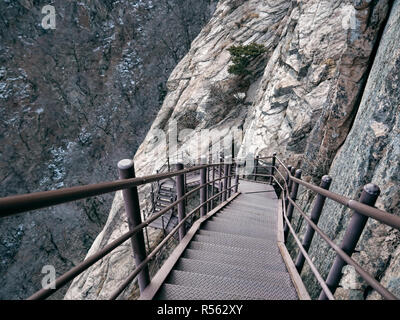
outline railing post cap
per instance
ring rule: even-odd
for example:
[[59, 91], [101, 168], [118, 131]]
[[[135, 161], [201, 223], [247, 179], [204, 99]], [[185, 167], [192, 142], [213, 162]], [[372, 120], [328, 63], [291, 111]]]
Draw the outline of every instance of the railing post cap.
[[129, 159], [123, 159], [118, 162], [118, 169], [122, 170], [126, 170], [131, 168], [135, 165], [134, 164], [133, 160]]
[[184, 164], [180, 162], [179, 162], [174, 165], [176, 165], [176, 169], [178, 170], [182, 170], [184, 168]]
[[366, 185], [365, 185], [363, 189], [365, 192], [373, 196], [379, 196], [381, 191], [379, 187], [379, 186], [375, 185], [377, 184], [370, 183]]
[[324, 175], [321, 180], [323, 181], [321, 182], [327, 183], [331, 183], [332, 181], [332, 177], [331, 177], [328, 175]]
[[277, 153], [275, 152], [274, 151], [273, 156], [276, 157]]

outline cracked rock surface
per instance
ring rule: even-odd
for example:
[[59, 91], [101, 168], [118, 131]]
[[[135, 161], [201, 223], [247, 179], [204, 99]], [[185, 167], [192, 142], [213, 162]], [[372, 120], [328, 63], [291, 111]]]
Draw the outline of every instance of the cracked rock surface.
[[[208, 142], [198, 138], [197, 133], [202, 129], [215, 130], [223, 135], [238, 129], [242, 131], [244, 139], [238, 155], [249, 153], [269, 155], [274, 151], [289, 164], [302, 168], [306, 180], [317, 183], [324, 174], [335, 176], [332, 190], [350, 197], [357, 198], [363, 185], [371, 181], [380, 185], [383, 191], [376, 206], [398, 215], [399, 199], [399, 138], [398, 68], [397, 57], [398, 51], [399, 1], [375, 1], [251, 1], [220, 1], [213, 17], [192, 44], [190, 51], [177, 66], [171, 75], [167, 84], [168, 91], [162, 107], [149, 132], [134, 158], [140, 174], [152, 174], [166, 161], [166, 142], [156, 138], [157, 133], [164, 132], [173, 121], [178, 127], [191, 129], [179, 137], [179, 157], [195, 161], [196, 151], [207, 154]], [[398, 232], [370, 220], [359, 244], [360, 252], [354, 255], [358, 262], [392, 290], [399, 291], [398, 248]], [[230, 60], [227, 48], [239, 44], [248, 44], [253, 42], [266, 46], [266, 52], [254, 62], [252, 76], [246, 86], [238, 86], [239, 79], [227, 72]], [[357, 299], [379, 299], [350, 268], [346, 268], [341, 288], [336, 292], [336, 298]], [[331, 230], [330, 235], [339, 241], [350, 215], [332, 203], [327, 203], [320, 225]], [[333, 256], [320, 241], [315, 241], [311, 250], [313, 259], [325, 276]], [[97, 270], [89, 271], [71, 286], [69, 298], [80, 297], [78, 283], [82, 286]], [[314, 298], [320, 293], [306, 267], [302, 275]], [[312, 206], [312, 196], [300, 188], [299, 197], [301, 204], [308, 212]], [[296, 215], [293, 220], [297, 230], [304, 233], [304, 224]], [[111, 232], [111, 226], [115, 221], [110, 217], [104, 232]], [[146, 204], [147, 189], [143, 188], [141, 194], [142, 204]], [[114, 204], [115, 208], [122, 208], [123, 203], [116, 198]], [[383, 34], [383, 29], [390, 13], [390, 19]], [[106, 236], [101, 234], [98, 241]]]

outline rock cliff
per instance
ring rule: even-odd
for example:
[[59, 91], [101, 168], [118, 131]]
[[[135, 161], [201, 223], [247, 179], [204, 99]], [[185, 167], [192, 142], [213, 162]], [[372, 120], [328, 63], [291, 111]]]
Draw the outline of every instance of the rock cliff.
[[[278, 0], [220, 0], [212, 18], [193, 42], [189, 51], [172, 72], [167, 83], [167, 91], [162, 107], [134, 158], [138, 176], [153, 173], [164, 163], [168, 151], [165, 132], [176, 124], [178, 131], [178, 149], [171, 153], [173, 162], [179, 158], [194, 161], [207, 152], [209, 140], [200, 138], [206, 129], [225, 137], [230, 132], [240, 133], [235, 142], [241, 156], [251, 153], [269, 156], [274, 151], [290, 164], [302, 167], [306, 179], [318, 184], [321, 176], [328, 173], [335, 178], [331, 190], [356, 199], [363, 185], [371, 181], [381, 186], [382, 190], [377, 206], [394, 214], [399, 214], [399, 97], [398, 93], [399, 45], [398, 37], [400, 1], [300, 0], [296, 1]], [[370, 220], [362, 238], [355, 258], [380, 280], [394, 290], [399, 290], [399, 233], [381, 226]], [[126, 244], [88, 270], [73, 282], [66, 296], [67, 299], [104, 299], [132, 269], [131, 247]], [[245, 45], [254, 42], [264, 45], [266, 51], [252, 63], [252, 75], [244, 79], [228, 73], [230, 62], [229, 48], [233, 45]], [[107, 223], [89, 252], [90, 255], [127, 229], [121, 193], [117, 193]], [[339, 241], [350, 213], [328, 201], [320, 225]], [[351, 268], [347, 268], [341, 289], [337, 291], [336, 298], [379, 298], [358, 279]], [[320, 241], [315, 241], [310, 251], [318, 267], [325, 275], [333, 256]], [[314, 298], [319, 293], [307, 267], [302, 275]], [[309, 209], [313, 197], [300, 189], [300, 199], [304, 208]], [[147, 188], [142, 188], [140, 194], [142, 205], [146, 206]], [[298, 230], [305, 229], [302, 221], [296, 216], [294, 221]], [[133, 288], [129, 288], [121, 298], [131, 298]], [[368, 261], [371, 257], [375, 262], [373, 266]], [[170, 132], [167, 139], [174, 139]]]
[[[115, 179], [117, 162], [135, 152], [159, 110], [166, 92], [166, 81], [172, 70], [190, 48], [190, 43], [210, 17], [217, 1], [179, 0], [121, 0], [51, 1], [55, 9], [56, 21], [55, 29], [43, 29], [41, 22], [45, 15], [41, 11], [50, 1], [18, 0], [19, 1], [0, 1], [0, 197], [99, 182]], [[110, 194], [67, 205], [0, 220], [0, 299], [24, 299], [41, 287], [41, 270], [44, 265], [54, 265], [59, 275], [82, 260], [106, 221], [114, 195]]]
[[[400, 1], [395, 1], [370, 73], [354, 123], [343, 145], [333, 160], [329, 173], [333, 178], [331, 190], [351, 198], [357, 199], [360, 195], [362, 186], [370, 182], [377, 184], [382, 189], [376, 205], [380, 209], [399, 216], [400, 212], [400, 99], [399, 91], [400, 83], [400, 40], [398, 36], [400, 29]], [[400, 234], [398, 230], [384, 226], [370, 218], [356, 249], [358, 251], [352, 256], [371, 274], [385, 285], [392, 292], [400, 298], [400, 287], [399, 252]], [[349, 211], [329, 200], [321, 216], [320, 225], [329, 235], [333, 239], [339, 242], [343, 236], [344, 229], [350, 217]], [[375, 299], [379, 297], [357, 274], [352, 267], [345, 267], [345, 274], [337, 293], [337, 297], [347, 299]], [[319, 270], [326, 275], [332, 262], [333, 254], [322, 241], [314, 241], [310, 251]], [[302, 275], [315, 293], [315, 283], [307, 269]]]

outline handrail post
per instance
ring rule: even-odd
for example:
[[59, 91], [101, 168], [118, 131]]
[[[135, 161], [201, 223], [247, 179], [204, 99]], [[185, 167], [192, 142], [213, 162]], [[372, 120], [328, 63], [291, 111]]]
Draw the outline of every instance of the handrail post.
[[[176, 176], [176, 188], [177, 200], [178, 200], [184, 197], [185, 193], [185, 181], [184, 174], [183, 174]], [[178, 219], [179, 223], [184, 219], [186, 215], [185, 210], [185, 202], [181, 201], [177, 206], [178, 215]], [[183, 239], [186, 234], [186, 231], [184, 223], [179, 229], [179, 242]], [[184, 169], [184, 167], [183, 163], [177, 163], [176, 166], [176, 170], [179, 171]]]
[[[213, 180], [211, 187], [211, 197], [213, 197], [215, 193], [215, 184], [214, 180], [216, 179], [215, 176], [216, 167], [214, 165], [212, 168], [212, 182]], [[210, 209], [212, 210], [214, 208], [213, 203], [214, 205], [214, 200], [211, 200], [210, 203]]]
[[[299, 185], [298, 183], [294, 182], [292, 186], [290, 197], [293, 200], [291, 201], [296, 201]], [[292, 217], [294, 208], [294, 205], [291, 203], [289, 203], [287, 211], [287, 217], [289, 222], [291, 222]], [[284, 234], [284, 238], [286, 242], [288, 236], [289, 230], [287, 223], [285, 225]], [[302, 171], [303, 170], [299, 169], [295, 171], [295, 177], [299, 179], [301, 178]], [[296, 168], [292, 168], [292, 170], [294, 169]]]
[[224, 165], [224, 176], [223, 191], [223, 196], [222, 200], [225, 201], [227, 200], [227, 191], [228, 183], [228, 179], [229, 171], [228, 173], [229, 167], [229, 166], [226, 162]]
[[202, 204], [201, 208], [200, 209], [200, 216], [202, 217], [206, 215], [207, 213], [207, 204], [204, 203], [207, 201], [207, 184], [206, 186], [207, 180], [207, 168], [203, 168], [201, 169], [200, 170], [200, 184], [203, 185], [204, 185], [200, 190], [200, 204]]
[[227, 198], [230, 198], [231, 194], [231, 176], [232, 168], [232, 164], [229, 164], [228, 167], [228, 176], [227, 193]]
[[240, 171], [239, 169], [240, 167], [238, 162], [236, 162], [236, 169], [235, 174], [236, 172], [235, 179], [235, 193], [238, 193], [239, 181], [239, 171]]
[[259, 160], [259, 156], [256, 156], [254, 163], [254, 181], [258, 180], [257, 179], [258, 170]]
[[[340, 247], [347, 255], [351, 256], [353, 253], [358, 241], [367, 222], [368, 218], [369, 217], [355, 211], [354, 212], [347, 228], [342, 242]], [[327, 277], [326, 283], [333, 295], [342, 277], [342, 269], [347, 263], [339, 256], [336, 257]], [[364, 186], [359, 202], [373, 207], [380, 193], [380, 188], [376, 185], [371, 183]], [[326, 300], [328, 296], [323, 292], [320, 293], [319, 300]]]
[[[222, 166], [223, 161], [222, 157], [220, 157], [219, 170], [219, 194], [221, 191], [222, 193], [223, 187], [223, 178], [222, 180], [223, 176], [222, 172], [223, 164]], [[221, 195], [219, 196], [220, 204], [223, 200], [223, 194], [221, 193]]]
[[278, 154], [274, 153], [273, 155], [272, 162], [271, 170], [270, 185], [274, 184], [273, 183], [273, 178], [275, 171], [276, 159], [276, 155]]
[[[131, 230], [142, 223], [137, 187], [131, 187], [133, 188], [124, 189], [123, 194], [125, 209], [127, 216], [129, 229]], [[131, 237], [133, 252], [136, 266], [140, 265], [146, 258], [146, 251], [143, 230], [142, 228], [141, 230]], [[135, 178], [134, 162], [129, 159], [119, 161], [118, 166], [120, 179], [126, 179]], [[148, 266], [146, 265], [138, 276], [138, 281], [140, 292], [144, 290], [150, 282]]]
[[287, 190], [285, 198], [285, 205], [286, 211], [288, 208], [289, 201], [288, 199], [290, 196], [291, 188], [292, 184], [292, 180], [291, 180], [290, 176], [295, 174], [295, 168], [289, 165], [288, 168], [288, 169], [290, 173], [287, 173], [286, 180]]
[[[311, 213], [311, 220], [317, 225], [326, 199], [327, 198], [319, 193], [316, 198], [314, 206]], [[308, 224], [303, 240], [302, 245], [307, 253], [309, 249], [315, 232], [315, 231], [312, 227]], [[297, 257], [295, 264], [297, 270], [299, 274], [301, 273], [305, 262], [305, 258], [302, 252], [300, 251]], [[321, 180], [320, 187], [328, 191], [332, 181], [331, 176], [324, 175]]]

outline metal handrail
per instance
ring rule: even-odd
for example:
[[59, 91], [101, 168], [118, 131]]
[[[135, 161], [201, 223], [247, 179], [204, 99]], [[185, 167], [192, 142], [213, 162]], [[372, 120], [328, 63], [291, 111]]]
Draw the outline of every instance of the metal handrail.
[[291, 180], [315, 192], [339, 203], [364, 215], [372, 218], [378, 221], [386, 224], [396, 229], [400, 229], [400, 217], [390, 214], [382, 210], [364, 204], [357, 201], [335, 193], [314, 185], [306, 182], [293, 176], [288, 169], [278, 157], [275, 157], [289, 175]]
[[[225, 177], [222, 177], [209, 182], [205, 185], [201, 185], [187, 193], [181, 198], [172, 203], [131, 230], [127, 232], [112, 242], [101, 250], [92, 255], [76, 266], [56, 279], [55, 284], [55, 289], [47, 288], [49, 289], [42, 289], [37, 292], [28, 298], [28, 300], [32, 300], [45, 299], [61, 288], [70, 281], [108, 254], [136, 234], [145, 227], [147, 227], [154, 221], [182, 202], [192, 194], [210, 184], [220, 180], [225, 179]], [[234, 177], [232, 175], [227, 177]], [[181, 172], [186, 170], [181, 170]], [[221, 192], [222, 194], [225, 190]]]
[[[255, 173], [247, 176], [254, 176], [269, 177], [282, 191], [283, 215], [288, 231], [292, 234], [304, 257], [321, 286], [322, 290], [328, 299], [333, 299], [333, 294], [313, 263], [306, 250], [300, 242], [292, 226], [286, 210], [286, 204], [292, 205], [290, 215], [295, 207], [308, 223], [309, 226], [321, 236], [343, 261], [353, 266], [366, 282], [386, 299], [398, 299], [370, 275], [348, 254], [328, 237], [303, 211], [295, 201], [297, 189], [292, 186], [301, 185], [310, 190], [354, 210], [359, 214], [370, 217], [395, 228], [400, 229], [400, 217], [394, 216], [386, 212], [358, 201], [340, 195], [301, 180], [299, 176], [293, 176], [291, 172], [279, 158], [275, 155], [271, 157], [256, 157], [257, 165], [261, 159], [273, 159], [272, 164], [265, 163], [266, 166], [271, 168], [270, 174], [258, 174], [255, 166]], [[151, 260], [175, 233], [179, 231], [187, 220], [198, 210], [203, 210], [208, 203], [222, 195], [226, 196], [235, 187], [237, 191], [239, 173], [234, 174], [224, 169], [224, 175], [210, 181], [208, 177], [200, 185], [189, 192], [186, 192], [175, 201], [145, 221], [140, 223], [105, 247], [59, 277], [53, 283], [56, 289], [41, 289], [28, 299], [45, 299], [130, 238], [131, 239], [151, 223], [172, 209], [176, 207], [197, 191], [203, 192], [208, 185], [214, 186], [215, 182], [224, 180], [224, 188], [218, 193], [208, 198], [201, 200], [201, 204], [184, 217], [180, 218], [179, 222], [157, 247], [136, 266], [135, 270], [113, 294], [110, 298], [115, 299], [144, 269]], [[135, 178], [124, 179], [116, 181], [90, 185], [9, 197], [0, 199], [1, 218], [19, 213], [69, 202], [119, 190], [125, 190], [149, 183], [169, 178], [183, 176], [189, 173], [214, 167], [221, 169], [223, 165], [227, 167], [233, 163], [217, 163], [200, 165], [177, 171]], [[237, 184], [230, 186], [230, 179], [236, 176]], [[275, 176], [276, 171], [283, 181], [283, 186]], [[283, 167], [286, 172], [286, 179], [279, 169]], [[234, 164], [239, 167], [239, 162], [235, 158]], [[275, 165], [276, 159], [280, 165]]]
[[[360, 214], [369, 217], [398, 229], [400, 229], [400, 218], [396, 216], [391, 215], [386, 212], [352, 199], [347, 198], [311, 184], [293, 176], [291, 172], [277, 156], [276, 158], [285, 170], [287, 174], [287, 178], [285, 179], [277, 166], [274, 169], [278, 172], [282, 179], [285, 187], [283, 187], [276, 178], [272, 176], [276, 183], [282, 191], [282, 202], [285, 197], [292, 206], [296, 208], [308, 223], [310, 227], [316, 231], [321, 236], [343, 261], [352, 266], [368, 284], [386, 299], [391, 300], [399, 299], [389, 291], [368, 273], [353, 259], [341, 248], [336, 244], [316, 225], [290, 196], [287, 179], [293, 182], [304, 186], [320, 195], [331, 199], [356, 211]], [[305, 259], [309, 263], [310, 268], [320, 284], [323, 291], [328, 299], [333, 299], [333, 295], [325, 281], [321, 282], [322, 278], [305, 249], [301, 243], [294, 230], [286, 213], [286, 207], [283, 203], [283, 216], [289, 231], [293, 236], [299, 248]], [[253, 175], [267, 177], [271, 177], [271, 175], [261, 174], [250, 174]]]
[[346, 261], [346, 263], [354, 267], [355, 269], [366, 282], [380, 294], [386, 299], [391, 300], [397, 300], [397, 297], [392, 294], [370, 275], [353, 259], [348, 255], [335, 243], [316, 225], [312, 221], [301, 209], [293, 200], [289, 198], [289, 201], [297, 208], [300, 213], [317, 233], [325, 240], [332, 249], [336, 251], [336, 252], [342, 259]]
[[142, 177], [127, 179], [82, 186], [73, 187], [21, 195], [11, 196], [0, 199], [0, 218], [38, 209], [44, 208], [87, 198], [113, 192], [146, 184], [152, 182], [169, 178], [206, 168], [217, 166], [221, 164], [207, 164], [172, 172], [146, 176]]
[[[172, 238], [176, 232], [178, 232], [180, 227], [182, 227], [184, 223], [198, 211], [199, 211], [202, 206], [207, 203], [213, 200], [220, 195], [227, 191], [224, 190], [210, 198], [205, 202], [201, 204], [194, 209], [189, 213], [187, 214], [185, 218], [174, 227], [171, 231], [146, 258], [141, 264], [135, 267], [135, 269], [113, 294], [111, 296], [108, 300], [115, 300], [127, 287], [143, 269], [150, 261], [156, 254], [159, 250], [160, 251], [170, 238]], [[237, 186], [235, 185], [227, 189], [231, 189]]]

